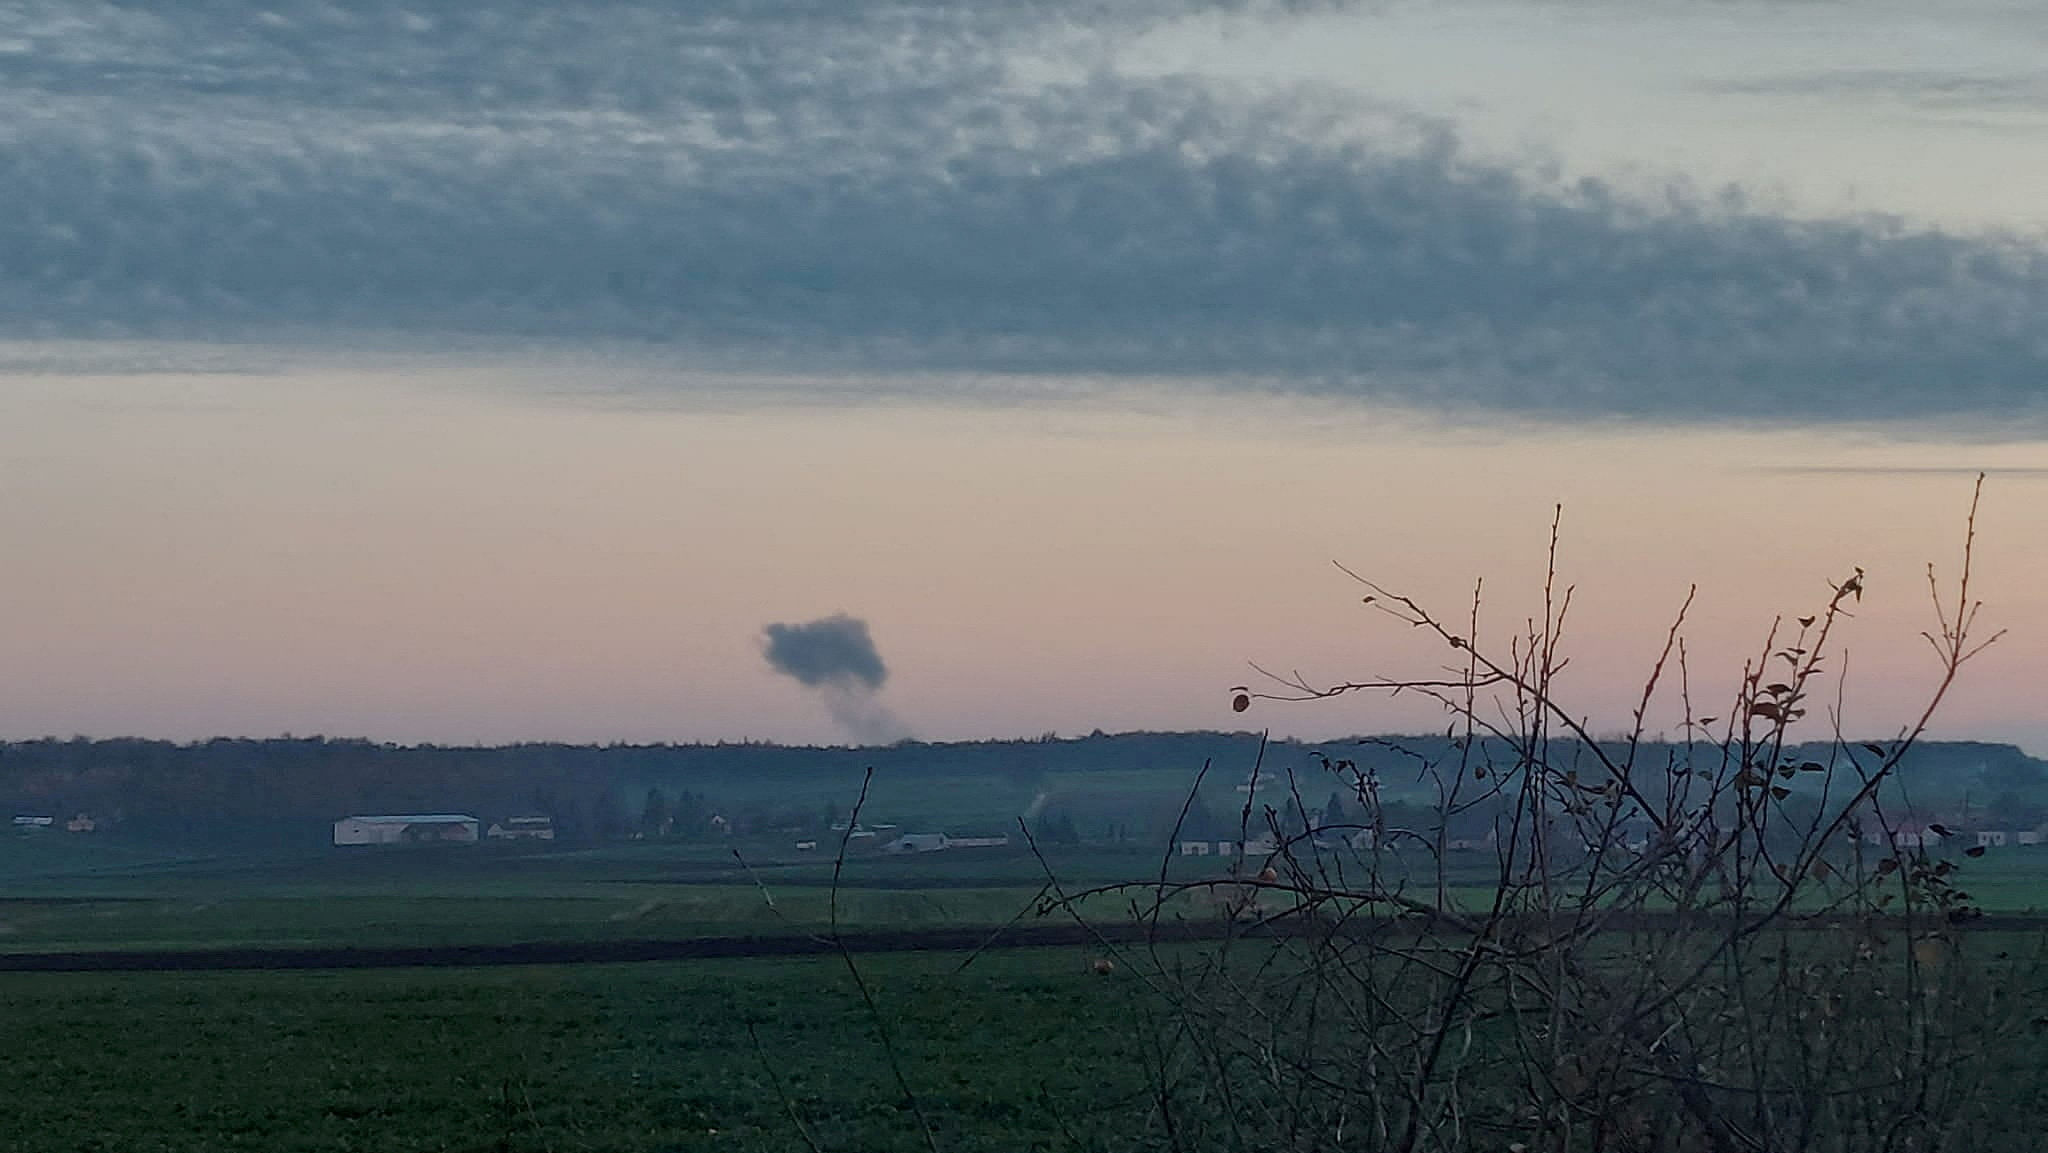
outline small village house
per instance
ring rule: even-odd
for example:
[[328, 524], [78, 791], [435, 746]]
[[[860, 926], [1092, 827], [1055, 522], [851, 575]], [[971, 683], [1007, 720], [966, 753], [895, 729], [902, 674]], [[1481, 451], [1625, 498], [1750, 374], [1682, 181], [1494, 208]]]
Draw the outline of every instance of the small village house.
[[1184, 856], [1204, 856], [1213, 855], [1222, 857], [1266, 855], [1277, 851], [1279, 844], [1268, 836], [1261, 835], [1249, 841], [1241, 841], [1230, 839], [1206, 840], [1184, 840], [1179, 842], [1180, 854]]
[[521, 816], [508, 818], [502, 822], [493, 823], [485, 833], [486, 837], [495, 840], [542, 840], [551, 841], [556, 838], [551, 816]]
[[1888, 832], [1880, 826], [1867, 831], [1864, 836], [1865, 843], [1873, 847], [1899, 849], [1934, 848], [1942, 842], [1943, 836], [1928, 825], [1917, 821], [1901, 821]]

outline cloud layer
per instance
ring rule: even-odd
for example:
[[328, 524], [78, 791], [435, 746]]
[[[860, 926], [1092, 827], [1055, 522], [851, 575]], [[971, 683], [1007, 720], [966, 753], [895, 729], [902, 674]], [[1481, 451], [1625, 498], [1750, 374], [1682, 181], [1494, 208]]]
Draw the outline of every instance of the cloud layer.
[[290, 0], [280, 5], [15, 6], [0, 22], [0, 335], [342, 341], [410, 334], [665, 342], [686, 353], [773, 367], [1180, 374], [1429, 405], [1660, 418], [1835, 419], [2036, 415], [2048, 383], [2048, 255], [2021, 241], [1939, 235], [1876, 220], [1795, 221], [1752, 210], [1731, 196], [1634, 205], [1593, 181], [1568, 187], [1462, 155], [1453, 132], [1307, 91], [1250, 93], [1191, 79], [1119, 76], [1098, 46], [1170, 8], [1039, 4], [495, 4], [470, 9]]

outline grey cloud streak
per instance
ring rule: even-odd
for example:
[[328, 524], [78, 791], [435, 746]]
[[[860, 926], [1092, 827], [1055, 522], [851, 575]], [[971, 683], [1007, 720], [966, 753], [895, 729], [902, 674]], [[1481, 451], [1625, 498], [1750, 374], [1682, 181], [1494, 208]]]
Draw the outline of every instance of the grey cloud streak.
[[1786, 73], [1719, 82], [1708, 86], [1711, 91], [1735, 95], [1768, 96], [1834, 96], [1858, 98], [1888, 96], [1941, 107], [2000, 105], [2041, 106], [2048, 101], [2048, 70], [2020, 74], [1987, 74], [1954, 70], [1916, 69], [1832, 69], [1806, 73]]
[[1886, 477], [1972, 477], [1980, 475], [2005, 479], [2030, 480], [2048, 480], [2048, 468], [2019, 466], [1985, 466], [1981, 467], [1934, 465], [1921, 466], [1863, 465], [1844, 464], [1840, 465], [1797, 465], [1767, 466], [1759, 471], [1791, 476], [1828, 476], [1832, 475]]
[[[1311, 92], [1253, 95], [1189, 79], [1137, 80], [1108, 72], [1088, 44], [1171, 9], [1157, 4], [1113, 17], [1083, 5], [755, 5], [550, 7], [508, 5], [432, 20], [391, 5], [286, 5], [106, 9], [83, 27], [56, 4], [0, 16], [0, 40], [17, 45], [0, 85], [0, 323], [9, 335], [341, 340], [404, 334], [667, 342], [678, 352], [776, 366], [1197, 376], [1429, 406], [1664, 419], [2036, 418], [2048, 383], [2048, 256], [2029, 242], [1925, 233], [1877, 220], [1795, 222], [1712, 197], [1636, 206], [1591, 182], [1566, 188], [1463, 156], [1449, 127], [1405, 123], [1397, 141], [1357, 131], [1337, 98]], [[1073, 76], [1034, 81], [1013, 65], [1032, 54], [1071, 57]]]

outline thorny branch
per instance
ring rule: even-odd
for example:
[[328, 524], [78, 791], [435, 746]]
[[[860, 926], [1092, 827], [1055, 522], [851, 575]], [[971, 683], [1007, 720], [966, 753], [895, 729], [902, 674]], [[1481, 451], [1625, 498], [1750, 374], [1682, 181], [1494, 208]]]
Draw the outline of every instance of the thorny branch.
[[[1372, 611], [1437, 639], [1458, 662], [1420, 677], [1374, 677], [1323, 684], [1254, 666], [1268, 688], [1234, 687], [1235, 704], [1321, 701], [1361, 693], [1426, 695], [1453, 715], [1442, 740], [1375, 741], [1366, 757], [1323, 760], [1364, 810], [1355, 822], [1308, 817], [1294, 773], [1285, 772], [1292, 812], [1254, 811], [1258, 766], [1240, 819], [1239, 844], [1257, 858], [1234, 857], [1224, 875], [1164, 859], [1153, 880], [1066, 890], [1047, 868], [1047, 913], [1121, 901], [1154, 932], [1146, 981], [1173, 1013], [1179, 1066], [1162, 1050], [1156, 1106], [1175, 1147], [1392, 1149], [1733, 1150], [1993, 1147], [2001, 1135], [1984, 1089], [2014, 1017], [1999, 1005], [2019, 962], [1960, 963], [1974, 906], [1954, 881], [1953, 861], [1891, 842], [1897, 774], [1968, 663], [2004, 634], [1979, 639], [1973, 578], [1981, 475], [1971, 497], [1958, 580], [1948, 594], [1930, 565], [1938, 668], [1921, 710], [1884, 743], [1845, 737], [1839, 675], [1824, 737], [1803, 737], [1810, 694], [1844, 660], [1838, 635], [1861, 601], [1868, 577], [1858, 568], [1812, 614], [1773, 623], [1719, 716], [1699, 717], [1685, 632], [1696, 588], [1675, 613], [1620, 739], [1603, 741], [1554, 692], [1574, 589], [1559, 584], [1554, 520], [1541, 613], [1498, 651], [1481, 638], [1478, 589], [1463, 628], [1345, 566]], [[1172, 917], [1220, 916], [1230, 931], [1214, 950], [1165, 954], [1157, 932]], [[1388, 760], [1415, 768], [1434, 800], [1428, 814], [1396, 816], [1380, 785]], [[1682, 716], [1677, 744], [1653, 739], [1650, 717], [1673, 694]]]

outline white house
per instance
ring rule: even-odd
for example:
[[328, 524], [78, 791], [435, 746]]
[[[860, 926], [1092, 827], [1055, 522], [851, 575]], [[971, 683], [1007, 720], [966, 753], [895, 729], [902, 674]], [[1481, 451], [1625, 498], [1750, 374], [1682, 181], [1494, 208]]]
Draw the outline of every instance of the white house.
[[1931, 849], [1939, 846], [1945, 838], [1945, 834], [1932, 825], [1902, 824], [1897, 831], [1896, 843], [1899, 847], [1908, 848], [1918, 847]]
[[507, 818], [504, 822], [492, 824], [484, 835], [494, 840], [555, 840], [555, 832], [550, 816], [522, 816]]
[[1230, 839], [1210, 840], [1184, 840], [1179, 842], [1179, 853], [1184, 856], [1203, 856], [1214, 855], [1222, 857], [1267, 855], [1277, 851], [1278, 844], [1268, 836], [1260, 835], [1251, 840], [1242, 842]]
[[948, 838], [942, 833], [906, 833], [882, 846], [882, 851], [892, 853], [923, 853], [943, 850], [948, 847]]
[[2000, 830], [1981, 830], [1976, 833], [1976, 844], [1980, 847], [2002, 847], [2008, 843], [2008, 832]]
[[333, 843], [338, 846], [389, 844], [476, 843], [479, 839], [480, 821], [475, 817], [461, 814], [352, 815], [338, 820], [333, 825]]
[[1897, 824], [1888, 832], [1882, 826], [1866, 833], [1864, 839], [1867, 844], [1882, 848], [1888, 846], [1894, 849], [1934, 848], [1942, 842], [1944, 836], [1932, 827], [1909, 821]]

